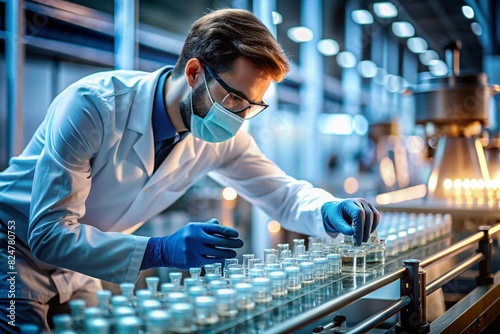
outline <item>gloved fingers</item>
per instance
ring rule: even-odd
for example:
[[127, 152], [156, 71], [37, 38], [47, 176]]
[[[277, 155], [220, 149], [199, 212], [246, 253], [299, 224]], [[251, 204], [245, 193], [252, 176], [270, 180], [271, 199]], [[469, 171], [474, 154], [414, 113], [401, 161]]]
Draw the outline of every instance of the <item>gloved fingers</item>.
[[234, 250], [222, 248], [210, 247], [203, 247], [202, 253], [204, 257], [215, 258], [223, 259], [226, 258], [233, 258], [237, 256], [237, 254]]
[[362, 204], [356, 201], [352, 200], [347, 201], [343, 202], [344, 207], [343, 208], [343, 212], [347, 214], [351, 220], [354, 231], [354, 239], [357, 246], [361, 245], [364, 238], [364, 229], [366, 217], [365, 211]]
[[363, 228], [363, 236], [362, 238], [363, 242], [367, 242], [369, 238], [371, 231], [371, 227], [373, 223], [374, 218], [374, 214], [366, 201], [362, 201], [361, 203], [363, 207], [365, 214], [365, 220]]
[[239, 232], [236, 230], [232, 228], [220, 225], [217, 219], [212, 219], [203, 224], [202, 222], [202, 228], [205, 233], [213, 235], [220, 235], [229, 238], [236, 238], [239, 236]]
[[371, 203], [367, 202], [367, 203], [374, 215], [374, 216], [371, 229], [371, 233], [375, 231], [380, 221], [380, 214], [379, 212]]
[[210, 247], [214, 247], [235, 248], [241, 248], [244, 244], [242, 240], [238, 238], [229, 238], [221, 236], [215, 235], [205, 234], [202, 239], [203, 244]]
[[333, 233], [339, 233], [346, 235], [353, 235], [354, 231], [352, 227], [344, 218], [341, 210], [338, 210], [338, 204], [329, 202], [323, 205], [321, 211], [322, 209], [322, 215], [324, 218], [324, 224], [326, 232]]

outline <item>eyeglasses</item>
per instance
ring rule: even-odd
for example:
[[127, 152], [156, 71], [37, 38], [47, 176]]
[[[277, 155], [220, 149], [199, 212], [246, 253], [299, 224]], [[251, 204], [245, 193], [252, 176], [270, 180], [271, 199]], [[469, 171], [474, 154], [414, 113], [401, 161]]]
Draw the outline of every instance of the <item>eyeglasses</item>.
[[224, 98], [221, 103], [222, 106], [233, 113], [238, 114], [246, 111], [244, 119], [251, 119], [264, 110], [269, 106], [265, 102], [260, 103], [252, 102], [247, 98], [243, 97], [230, 87], [217, 75], [212, 71], [208, 65], [205, 65], [205, 68], [211, 77], [217, 81], [226, 91], [228, 94]]

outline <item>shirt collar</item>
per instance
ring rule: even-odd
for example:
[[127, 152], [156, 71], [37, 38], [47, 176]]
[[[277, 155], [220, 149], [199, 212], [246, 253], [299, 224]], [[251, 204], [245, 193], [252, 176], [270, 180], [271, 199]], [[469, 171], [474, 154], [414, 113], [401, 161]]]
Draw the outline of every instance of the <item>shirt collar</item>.
[[165, 83], [166, 79], [173, 69], [169, 67], [165, 72], [161, 74], [156, 88], [155, 92], [152, 115], [152, 122], [154, 141], [156, 142], [164, 140], [175, 137], [177, 133], [168, 115], [165, 105], [163, 90]]

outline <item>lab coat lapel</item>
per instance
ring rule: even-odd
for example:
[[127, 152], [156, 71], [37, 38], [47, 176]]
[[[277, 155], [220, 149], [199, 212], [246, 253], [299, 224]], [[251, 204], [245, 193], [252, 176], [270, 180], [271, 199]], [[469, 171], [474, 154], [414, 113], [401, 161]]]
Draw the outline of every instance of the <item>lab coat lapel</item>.
[[195, 157], [195, 152], [192, 135], [189, 135], [183, 140], [176, 144], [165, 160], [162, 163], [150, 180], [150, 185], [151, 185], [167, 177], [174, 172], [179, 168], [184, 165]]
[[154, 148], [153, 135], [151, 123], [154, 94], [159, 76], [166, 70], [166, 66], [154, 72], [147, 76], [138, 84], [136, 96], [130, 109], [130, 116], [127, 127], [140, 135], [133, 147], [135, 152], [146, 170], [149, 177], [153, 174], [154, 164]]

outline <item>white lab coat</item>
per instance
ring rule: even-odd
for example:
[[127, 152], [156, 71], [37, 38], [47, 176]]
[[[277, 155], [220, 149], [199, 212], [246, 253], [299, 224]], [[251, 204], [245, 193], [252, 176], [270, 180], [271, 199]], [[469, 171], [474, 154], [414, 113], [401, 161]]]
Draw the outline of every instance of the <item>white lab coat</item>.
[[[34, 256], [31, 260], [40, 270], [52, 273], [64, 270], [65, 279], [51, 277], [60, 293], [65, 289], [66, 295], [79, 286], [71, 283], [78, 275], [74, 271], [116, 283], [136, 281], [148, 238], [129, 234], [144, 222], [169, 207], [193, 184], [208, 173], [221, 183], [234, 188], [241, 196], [262, 209], [286, 228], [309, 235], [326, 236], [321, 217], [320, 209], [322, 204], [335, 199], [332, 195], [304, 181], [299, 181], [289, 176], [263, 155], [248, 132], [241, 131], [233, 138], [221, 143], [208, 143], [189, 135], [175, 147], [157, 171], [153, 174], [154, 148], [151, 117], [154, 92], [160, 74], [168, 68], [164, 68], [152, 73], [133, 71], [114, 71], [98, 73], [84, 78], [67, 88], [51, 104], [45, 119], [22, 154], [11, 159], [10, 165], [0, 176], [0, 220], [16, 219], [18, 242], [28, 246]], [[33, 286], [28, 274], [24, 279], [27, 287]], [[46, 289], [49, 282], [38, 289]]]

